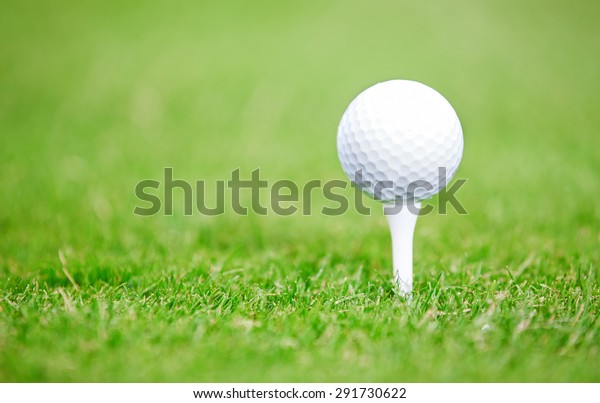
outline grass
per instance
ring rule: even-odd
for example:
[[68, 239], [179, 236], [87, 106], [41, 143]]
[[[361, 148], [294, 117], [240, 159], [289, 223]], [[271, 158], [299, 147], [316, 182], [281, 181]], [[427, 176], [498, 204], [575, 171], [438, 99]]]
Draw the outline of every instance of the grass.
[[[34, 8], [11, 0], [0, 5], [0, 292], [0, 381], [35, 381], [600, 381], [599, 265], [600, 223], [600, 164], [598, 68], [598, 5], [592, 2], [464, 2], [438, 4], [390, 1], [373, 4], [355, 1], [203, 4], [133, 3], [39, 4]], [[429, 84], [445, 95], [459, 112], [465, 135], [465, 155], [457, 176], [469, 180], [458, 196], [470, 215], [429, 215], [418, 220], [415, 243], [415, 297], [409, 305], [392, 289], [389, 233], [376, 202], [369, 218], [350, 211], [342, 216], [236, 216], [230, 212], [218, 217], [184, 216], [180, 208], [173, 216], [135, 217], [134, 184], [145, 178], [159, 179], [164, 167], [173, 167], [176, 178], [224, 180], [238, 167], [246, 178], [257, 166], [268, 180], [286, 178], [302, 184], [312, 179], [345, 179], [336, 159], [335, 136], [337, 124], [349, 100], [368, 85], [391, 78], [410, 78]], [[315, 209], [327, 204], [316, 198]]]

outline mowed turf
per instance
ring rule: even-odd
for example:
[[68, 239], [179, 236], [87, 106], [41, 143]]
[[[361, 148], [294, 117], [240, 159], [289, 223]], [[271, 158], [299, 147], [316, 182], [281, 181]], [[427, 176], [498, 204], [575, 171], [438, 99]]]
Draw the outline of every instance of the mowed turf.
[[[600, 152], [598, 3], [586, 1], [423, 2], [367, 1], [291, 2], [82, 3], [56, 2], [32, 5], [4, 0], [0, 8], [0, 381], [600, 381], [599, 267], [600, 255]], [[469, 214], [430, 215], [419, 218], [415, 236], [415, 293], [410, 305], [396, 294], [391, 283], [391, 252], [388, 230], [379, 205], [370, 200], [371, 216], [360, 215], [353, 209], [335, 218], [317, 213], [331, 203], [315, 194], [312, 216], [234, 215], [230, 208], [220, 217], [184, 216], [179, 192], [174, 216], [136, 217], [135, 184], [144, 179], [161, 180], [164, 167], [172, 167], [176, 178], [207, 181], [209, 204], [214, 202], [214, 180], [229, 178], [236, 168], [245, 179], [258, 167], [266, 180], [291, 179], [300, 186], [311, 180], [345, 179], [336, 154], [336, 126], [349, 101], [369, 84], [393, 78], [415, 79], [436, 88], [451, 101], [461, 119], [465, 137], [464, 159], [456, 177], [468, 180], [457, 196]]]

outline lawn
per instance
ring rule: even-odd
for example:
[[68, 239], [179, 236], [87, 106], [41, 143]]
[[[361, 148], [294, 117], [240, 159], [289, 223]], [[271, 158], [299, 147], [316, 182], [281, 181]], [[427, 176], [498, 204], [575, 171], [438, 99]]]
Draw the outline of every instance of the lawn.
[[[32, 4], [10, 0], [0, 3], [0, 381], [186, 381], [193, 382], [346, 381], [367, 382], [452, 381], [600, 381], [600, 149], [599, 2], [534, 0], [427, 2], [402, 1], [204, 2], [40, 2]], [[237, 168], [245, 179], [258, 167], [267, 180], [290, 179], [301, 186], [311, 180], [346, 179], [337, 159], [336, 127], [352, 97], [373, 83], [395, 78], [414, 79], [436, 88], [453, 104], [461, 120], [465, 138], [464, 158], [456, 176], [467, 181], [457, 196], [469, 214], [427, 215], [418, 220], [415, 237], [415, 291], [411, 304], [396, 293], [391, 280], [391, 247], [387, 225], [377, 202], [369, 201], [370, 217], [351, 210], [339, 217], [318, 214], [327, 201], [315, 196], [312, 215], [236, 215], [229, 206], [223, 216], [185, 215], [178, 197], [174, 215], [137, 216], [134, 188], [141, 179], [161, 179], [165, 167], [172, 167], [177, 179], [206, 180], [209, 205], [214, 201], [214, 180], [228, 179]]]

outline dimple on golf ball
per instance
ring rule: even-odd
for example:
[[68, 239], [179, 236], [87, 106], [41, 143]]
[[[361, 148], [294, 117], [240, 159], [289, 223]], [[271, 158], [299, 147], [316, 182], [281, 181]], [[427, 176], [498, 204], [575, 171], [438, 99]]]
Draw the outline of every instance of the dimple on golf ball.
[[360, 93], [351, 103], [345, 112], [339, 125], [337, 139], [338, 154], [343, 168], [350, 180], [362, 190], [378, 200], [385, 201], [403, 200], [417, 202], [430, 197], [445, 187], [454, 175], [461, 160], [463, 149], [463, 133], [457, 114], [447, 100], [435, 90], [418, 82], [406, 80], [392, 80], [377, 84]]

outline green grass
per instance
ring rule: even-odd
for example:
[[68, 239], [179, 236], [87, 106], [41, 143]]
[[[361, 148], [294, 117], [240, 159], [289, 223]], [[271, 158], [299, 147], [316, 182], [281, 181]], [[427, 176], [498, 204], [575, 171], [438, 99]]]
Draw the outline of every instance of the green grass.
[[[0, 381], [600, 381], [600, 269], [600, 152], [598, 4], [593, 2], [506, 1], [502, 2], [312, 1], [300, 2], [219, 2], [155, 3], [89, 2], [77, 4], [1, 2], [0, 16]], [[377, 202], [370, 218], [351, 211], [342, 216], [200, 216], [134, 216], [134, 184], [145, 178], [159, 179], [164, 167], [173, 167], [178, 179], [227, 179], [237, 167], [246, 178], [258, 166], [267, 179], [290, 178], [301, 185], [311, 179], [345, 179], [336, 157], [335, 138], [337, 123], [349, 101], [366, 86], [391, 78], [411, 78], [435, 87], [449, 99], [461, 118], [465, 136], [464, 160], [456, 176], [469, 180], [458, 196], [470, 214], [420, 217], [415, 237], [415, 297], [409, 305], [392, 288], [389, 233]], [[315, 210], [326, 203], [317, 198]]]

